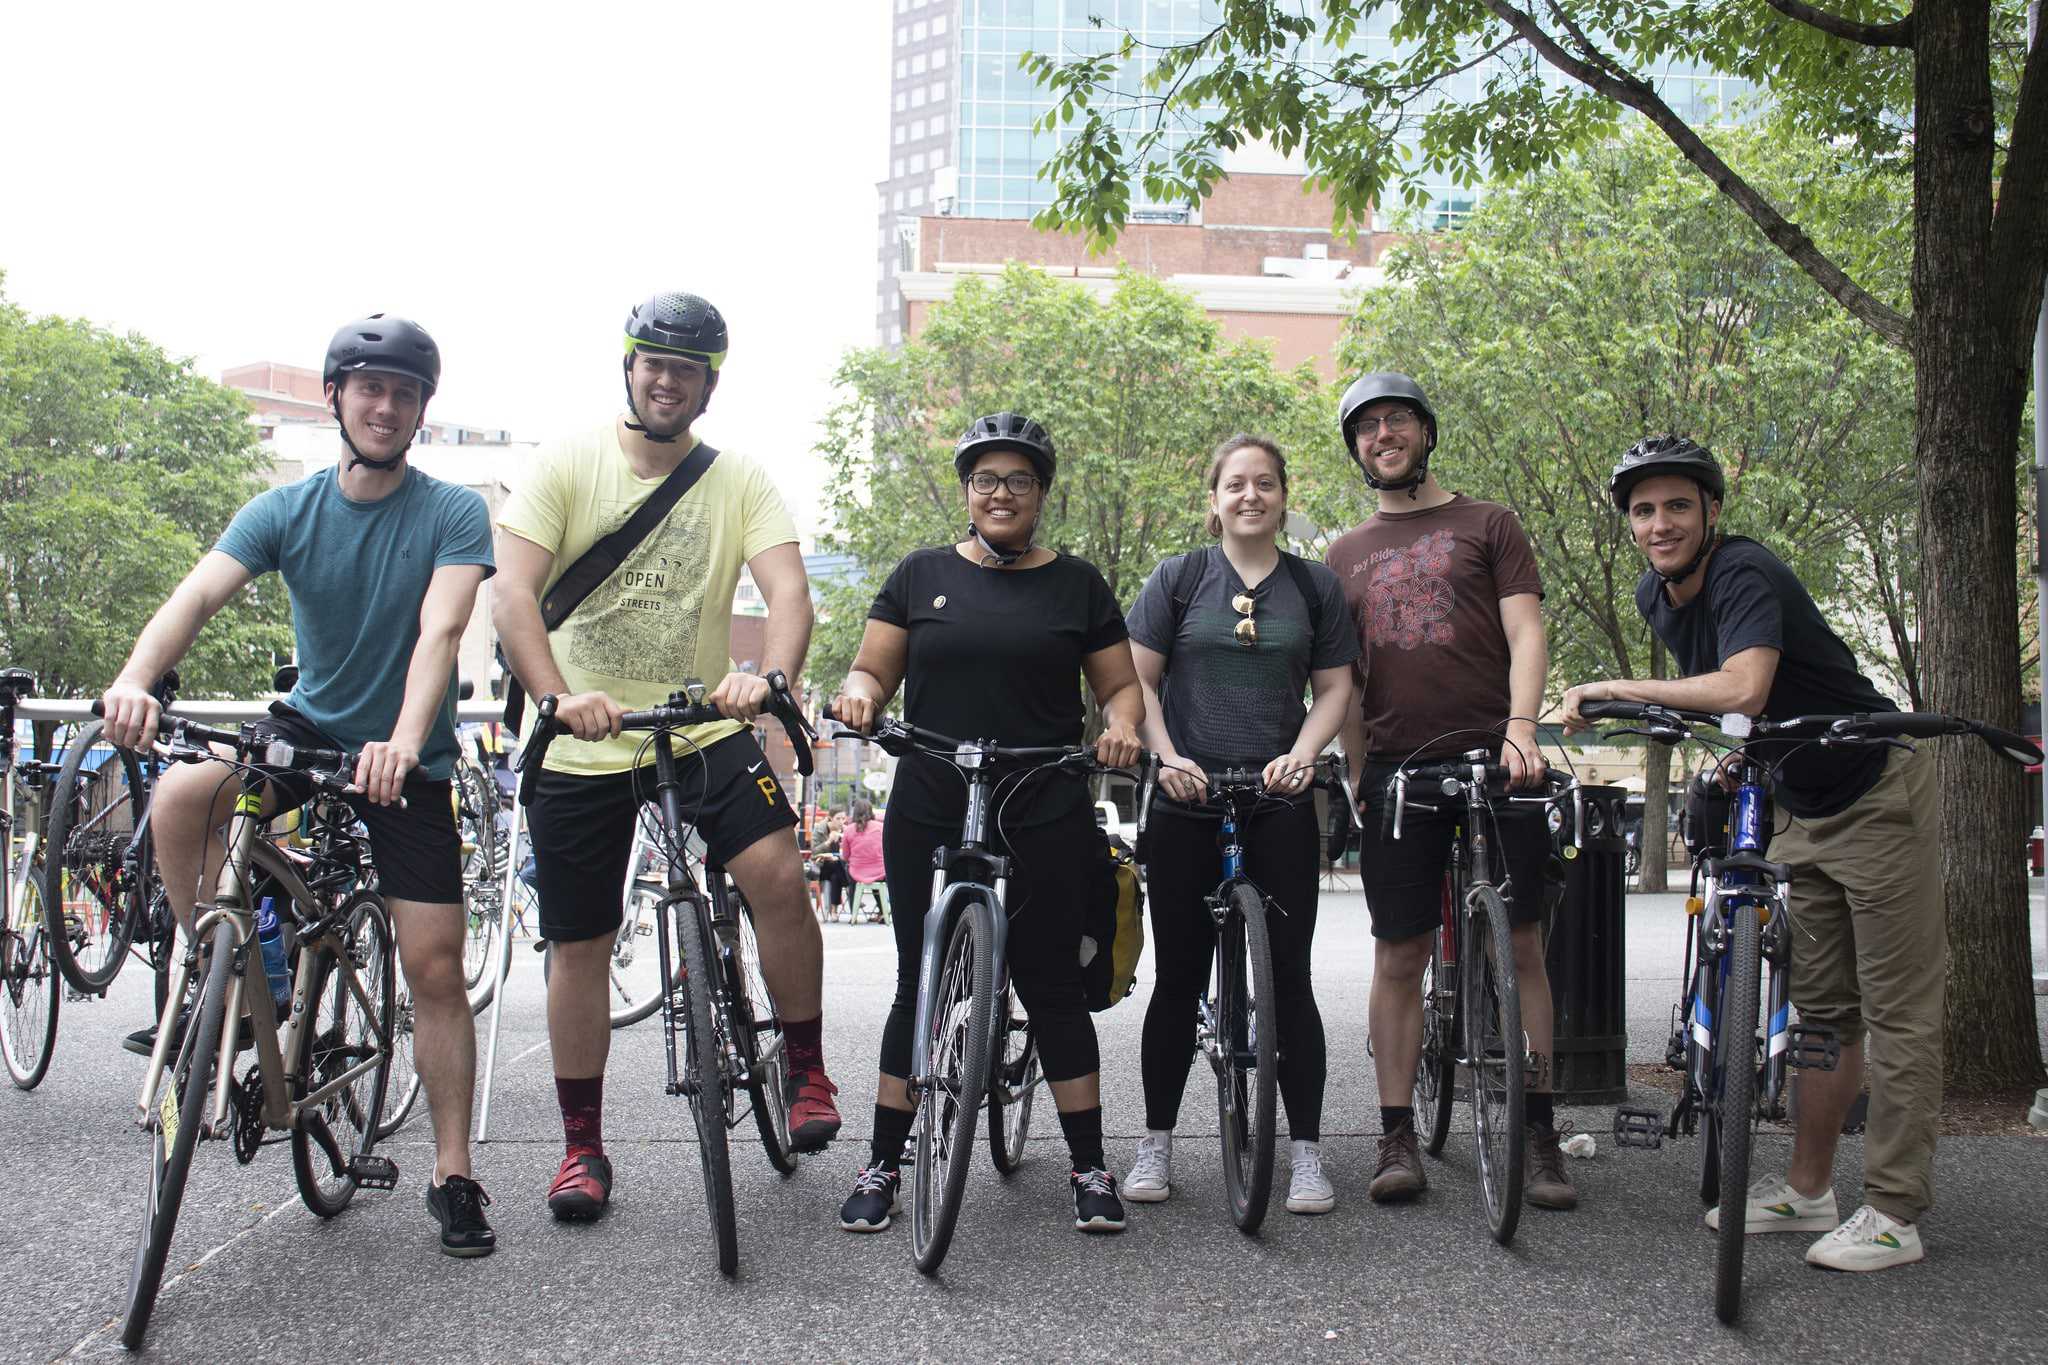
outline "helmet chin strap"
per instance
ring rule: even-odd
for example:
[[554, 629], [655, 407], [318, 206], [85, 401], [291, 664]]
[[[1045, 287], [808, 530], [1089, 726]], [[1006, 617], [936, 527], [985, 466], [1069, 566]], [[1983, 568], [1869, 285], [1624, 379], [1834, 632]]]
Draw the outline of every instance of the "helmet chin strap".
[[1358, 465], [1368, 486], [1375, 490], [1406, 491], [1411, 500], [1419, 500], [1419, 489], [1427, 479], [1429, 458], [1433, 451], [1433, 445], [1421, 457], [1408, 475], [1400, 480], [1391, 481], [1379, 479], [1372, 473], [1369, 458], [1358, 456], [1354, 450], [1354, 460]]
[[1701, 548], [1689, 562], [1678, 571], [1671, 573], [1657, 571], [1663, 582], [1674, 588], [1680, 586], [1698, 570], [1718, 543], [1719, 534], [1710, 526], [1703, 537]]
[[1035, 547], [1035, 534], [1038, 523], [1035, 518], [1023, 548], [1014, 550], [1001, 550], [985, 537], [978, 525], [970, 519], [970, 531], [973, 538], [981, 547], [984, 552], [981, 561], [981, 567], [1008, 567], [1017, 563]]
[[381, 472], [388, 472], [402, 463], [410, 449], [412, 442], [408, 441], [405, 447], [389, 458], [378, 459], [367, 456], [358, 449], [350, 437], [345, 423], [342, 418], [337, 395], [330, 405], [340, 430], [341, 438], [351, 457], [347, 467], [351, 470], [358, 465], [365, 465]]

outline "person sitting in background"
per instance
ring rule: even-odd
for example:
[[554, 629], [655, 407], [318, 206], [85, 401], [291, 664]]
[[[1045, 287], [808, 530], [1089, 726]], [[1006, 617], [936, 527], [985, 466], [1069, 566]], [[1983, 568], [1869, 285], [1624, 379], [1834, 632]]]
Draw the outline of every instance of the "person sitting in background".
[[859, 907], [861, 888], [869, 889], [874, 896], [875, 909], [872, 920], [878, 923], [884, 920], [882, 889], [885, 875], [882, 848], [882, 822], [876, 818], [871, 802], [857, 798], [852, 804], [849, 819], [839, 835], [843, 859], [843, 874], [849, 885], [848, 910], [855, 923], [861, 922]]

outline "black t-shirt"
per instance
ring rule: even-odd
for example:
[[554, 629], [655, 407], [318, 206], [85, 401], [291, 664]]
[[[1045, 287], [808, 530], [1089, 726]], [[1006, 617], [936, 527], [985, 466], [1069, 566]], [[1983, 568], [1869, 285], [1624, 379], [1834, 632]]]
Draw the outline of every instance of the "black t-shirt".
[[[904, 716], [912, 724], [959, 739], [989, 739], [1014, 747], [1079, 745], [1083, 735], [1082, 659], [1127, 638], [1125, 623], [1111, 590], [1092, 563], [1063, 555], [1037, 568], [1003, 570], [978, 566], [948, 546], [914, 551], [898, 564], [879, 592], [868, 617], [908, 630]], [[891, 794], [890, 809], [922, 823], [956, 827], [965, 807], [965, 785], [956, 768], [915, 752], [902, 758]], [[1048, 773], [1029, 778], [999, 813], [1006, 826], [1036, 824], [1062, 817], [1089, 800], [1086, 783], [1073, 775]]]
[[[1781, 720], [1801, 715], [1890, 712], [1898, 710], [1858, 671], [1853, 654], [1828, 626], [1807, 590], [1777, 556], [1756, 541], [1733, 535], [1722, 540], [1708, 562], [1703, 590], [1684, 607], [1673, 607], [1656, 572], [1646, 570], [1635, 591], [1638, 608], [1687, 676], [1715, 671], [1737, 653], [1756, 646], [1780, 651], [1763, 718]], [[1882, 772], [1888, 750], [1881, 746], [1828, 749], [1814, 743], [1763, 741], [1751, 749], [1777, 766], [1776, 798], [1794, 815], [1811, 819], [1840, 813], [1871, 788]]]
[[1292, 748], [1305, 717], [1302, 699], [1311, 671], [1348, 665], [1358, 658], [1359, 644], [1340, 582], [1325, 564], [1303, 565], [1319, 598], [1320, 638], [1311, 639], [1312, 613], [1284, 561], [1252, 588], [1257, 644], [1242, 646], [1233, 633], [1241, 618], [1231, 599], [1247, 589], [1221, 548], [1208, 547], [1163, 561], [1140, 592], [1127, 619], [1133, 641], [1168, 657], [1159, 699], [1167, 731], [1180, 755], [1210, 771], [1240, 766], [1258, 768]]

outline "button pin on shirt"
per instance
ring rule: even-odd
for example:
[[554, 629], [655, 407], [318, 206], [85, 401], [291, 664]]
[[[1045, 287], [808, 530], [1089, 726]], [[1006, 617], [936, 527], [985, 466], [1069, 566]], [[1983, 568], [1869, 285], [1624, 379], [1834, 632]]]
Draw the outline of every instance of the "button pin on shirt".
[[943, 594], [934, 597], [932, 604], [935, 609], [941, 609], [946, 605], [947, 597]]

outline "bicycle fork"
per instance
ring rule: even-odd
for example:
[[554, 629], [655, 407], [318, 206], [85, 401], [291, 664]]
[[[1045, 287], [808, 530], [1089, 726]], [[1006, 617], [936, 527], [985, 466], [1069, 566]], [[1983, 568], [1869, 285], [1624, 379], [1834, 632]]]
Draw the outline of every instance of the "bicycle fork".
[[[983, 900], [990, 906], [993, 929], [993, 955], [999, 978], [1007, 959], [1006, 952], [1008, 921], [1001, 908], [1007, 901], [1007, 859], [987, 858], [1002, 864], [991, 888], [968, 880], [946, 884], [946, 867], [935, 866], [932, 905], [924, 918], [909, 1087], [914, 1102], [918, 1093], [939, 1084], [943, 1079], [935, 1074], [931, 1045], [935, 1022], [933, 1013], [940, 986], [947, 944], [957, 913], [973, 900]], [[992, 992], [998, 1013], [1001, 1009], [1001, 991]], [[991, 1035], [1001, 1020], [991, 1018]]]

